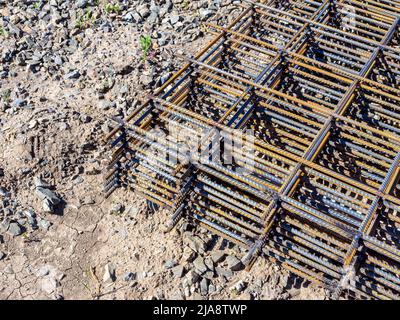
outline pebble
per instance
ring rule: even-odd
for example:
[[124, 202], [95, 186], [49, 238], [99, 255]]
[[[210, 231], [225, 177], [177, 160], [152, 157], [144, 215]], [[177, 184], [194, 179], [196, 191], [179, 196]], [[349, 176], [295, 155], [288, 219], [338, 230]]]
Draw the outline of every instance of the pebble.
[[176, 266], [177, 264], [178, 263], [174, 260], [169, 260], [164, 263], [164, 268], [166, 269], [170, 269]]
[[51, 204], [56, 205], [60, 203], [61, 201], [61, 199], [52, 191], [48, 189], [41, 187], [37, 187], [36, 189], [36, 193], [38, 197], [42, 200], [49, 200]]
[[204, 278], [203, 278], [200, 283], [200, 291], [203, 296], [206, 296], [208, 293], [208, 287], [209, 287], [208, 283], [208, 279]]
[[174, 277], [178, 278], [182, 278], [184, 274], [185, 270], [185, 268], [183, 266], [179, 265], [176, 266], [171, 269], [171, 270], [174, 276]]
[[193, 265], [195, 269], [195, 271], [199, 273], [200, 275], [204, 273], [208, 270], [207, 266], [205, 264], [204, 259], [200, 256], [199, 256], [193, 261]]
[[130, 272], [126, 273], [123, 277], [124, 281], [128, 282], [136, 280], [136, 273]]
[[237, 257], [233, 256], [227, 256], [225, 261], [226, 261], [227, 264], [229, 269], [232, 271], [238, 271], [242, 269], [244, 267], [241, 261]]
[[212, 252], [210, 256], [212, 260], [215, 264], [217, 264], [223, 261], [226, 255], [224, 251], [220, 250], [215, 250], [217, 251]]
[[18, 236], [22, 234], [23, 232], [23, 230], [20, 225], [16, 222], [11, 222], [9, 225], [7, 232], [11, 235], [14, 236]]
[[115, 266], [110, 263], [109, 263], [105, 265], [104, 269], [103, 282], [106, 284], [110, 284], [116, 280], [115, 271]]
[[4, 259], [6, 255], [4, 252], [0, 251], [0, 261]]

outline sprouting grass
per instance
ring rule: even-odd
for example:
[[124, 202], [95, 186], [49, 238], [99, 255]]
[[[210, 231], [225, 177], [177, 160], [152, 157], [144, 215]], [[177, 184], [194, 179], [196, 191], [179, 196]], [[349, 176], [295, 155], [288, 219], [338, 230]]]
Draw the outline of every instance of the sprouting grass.
[[76, 27], [80, 29], [83, 29], [88, 27], [92, 24], [93, 20], [93, 14], [92, 10], [88, 8], [88, 9], [85, 10], [83, 14], [79, 15], [76, 22]]
[[41, 7], [40, 1], [36, 1], [34, 4], [34, 9], [39, 10], [40, 10], [40, 5]]
[[5, 90], [2, 95], [3, 101], [5, 105], [9, 105], [11, 102], [11, 91], [9, 90]]
[[1, 25], [0, 28], [0, 36], [3, 37], [7, 37], [7, 33], [3, 27]]
[[140, 47], [143, 52], [143, 60], [145, 60], [147, 59], [152, 46], [152, 40], [150, 36], [146, 35], [147, 36], [141, 35], [139, 39]]
[[184, 0], [182, 3], [182, 8], [186, 10], [187, 8], [188, 10], [189, 4], [189, 0]]
[[116, 14], [120, 12], [121, 10], [120, 6], [118, 4], [108, 3], [107, 3], [104, 8], [105, 12], [109, 14], [113, 13], [117, 13]]

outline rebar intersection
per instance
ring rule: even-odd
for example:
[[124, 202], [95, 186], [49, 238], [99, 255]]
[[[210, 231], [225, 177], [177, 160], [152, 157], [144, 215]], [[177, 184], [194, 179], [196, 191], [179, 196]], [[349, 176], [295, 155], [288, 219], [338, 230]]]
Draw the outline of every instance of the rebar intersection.
[[[248, 249], [244, 262], [250, 267], [257, 256], [262, 255], [278, 262], [297, 275], [330, 288], [336, 297], [342, 294], [365, 298], [400, 299], [400, 100], [399, 96], [400, 62], [400, 1], [378, 0], [356, 1], [304, 1], [291, 0], [260, 3], [245, 1], [241, 14], [226, 28], [210, 24], [206, 27], [215, 38], [193, 58], [186, 58], [186, 64], [132, 114], [115, 128], [107, 138], [114, 151], [105, 185], [107, 196], [120, 186], [132, 188], [154, 204], [168, 208], [171, 212], [170, 229], [183, 217], [193, 220], [212, 232]], [[182, 149], [183, 142], [188, 150], [200, 151], [189, 156]], [[234, 147], [236, 141], [241, 146], [240, 150]], [[182, 136], [191, 138], [180, 142]]]

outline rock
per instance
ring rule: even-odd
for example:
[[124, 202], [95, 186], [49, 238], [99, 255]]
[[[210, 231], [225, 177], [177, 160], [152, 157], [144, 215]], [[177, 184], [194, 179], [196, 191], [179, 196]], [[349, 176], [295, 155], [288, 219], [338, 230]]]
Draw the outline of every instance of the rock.
[[12, 102], [12, 106], [15, 107], [21, 107], [25, 105], [26, 105], [26, 101], [23, 99], [18, 98], [16, 99]]
[[36, 275], [39, 277], [44, 277], [50, 274], [50, 270], [49, 266], [45, 265], [46, 266], [42, 266], [37, 272]]
[[169, 260], [164, 263], [164, 266], [166, 269], [170, 269], [176, 266], [177, 264], [177, 262], [173, 260]]
[[45, 200], [46, 199], [50, 201], [52, 203], [50, 204], [56, 205], [60, 203], [61, 201], [61, 199], [52, 191], [46, 188], [41, 187], [37, 187], [36, 189], [36, 193], [41, 200]]
[[115, 268], [111, 263], [107, 263], [109, 264], [106, 264], [104, 270], [103, 281], [105, 284], [109, 284], [115, 281], [116, 279], [115, 272]]
[[67, 80], [72, 79], [78, 79], [81, 75], [79, 71], [78, 70], [74, 70], [70, 72], [65, 75], [65, 79]]
[[205, 278], [203, 278], [200, 283], [200, 293], [204, 296], [208, 294], [208, 280]]
[[0, 261], [4, 259], [6, 255], [4, 252], [0, 251]]
[[214, 271], [214, 265], [212, 259], [210, 257], [206, 257], [204, 261], [206, 266], [209, 270]]
[[230, 270], [225, 269], [220, 267], [216, 267], [215, 270], [218, 276], [220, 276], [224, 277], [228, 279], [232, 277], [233, 276], [233, 272]]
[[244, 267], [241, 261], [237, 257], [233, 256], [229, 256], [226, 258], [226, 262], [228, 266], [228, 268], [232, 271], [238, 271], [242, 269]]
[[193, 250], [188, 247], [185, 247], [184, 250], [182, 257], [182, 260], [185, 262], [191, 262], [195, 259], [196, 255], [196, 254]]
[[119, 214], [123, 213], [124, 209], [125, 209], [123, 205], [119, 203], [115, 203], [117, 204], [114, 204], [110, 211], [111, 214]]
[[193, 262], [194, 267], [196, 272], [198, 272], [200, 275], [204, 273], [208, 270], [207, 266], [205, 264], [204, 259], [200, 256], [198, 256]]
[[171, 270], [174, 276], [174, 277], [178, 278], [182, 278], [184, 274], [185, 270], [183, 266], [179, 265], [176, 266], [171, 269]]
[[183, 241], [185, 241], [189, 248], [190, 248], [197, 253], [202, 254], [204, 254], [206, 249], [206, 245], [204, 241], [198, 237], [196, 236], [189, 236]]
[[18, 236], [22, 234], [24, 232], [19, 224], [20, 223], [15, 222], [11, 222], [9, 225], [7, 232], [11, 235], [14, 236]]
[[52, 213], [54, 211], [54, 207], [52, 203], [49, 199], [45, 199], [44, 198], [42, 207], [44, 212], [47, 212]]
[[246, 289], [247, 285], [248, 284], [241, 280], [239, 281], [230, 289], [237, 292], [238, 293], [240, 293]]
[[79, 8], [84, 8], [88, 5], [88, 1], [86, 0], [77, 0], [75, 3], [76, 7]]
[[177, 23], [181, 18], [179, 15], [173, 15], [171, 16], [170, 17], [170, 23], [173, 25]]
[[130, 272], [126, 273], [123, 277], [124, 281], [128, 282], [136, 280], [136, 274], [132, 272]]
[[190, 284], [192, 284], [196, 283], [199, 279], [200, 277], [198, 273], [192, 270], [191, 270], [187, 273], [186, 278]]
[[210, 256], [212, 261], [216, 264], [223, 261], [226, 255], [224, 251], [220, 250], [215, 250], [217, 251], [212, 252]]
[[48, 221], [44, 219], [40, 219], [39, 222], [39, 226], [45, 230], [49, 230], [50, 226], [51, 226], [51, 222]]
[[205, 20], [213, 14], [213, 12], [212, 11], [207, 9], [201, 8], [199, 11], [199, 15], [201, 20]]
[[7, 190], [2, 187], [0, 187], [0, 196], [6, 198], [10, 197], [11, 194]]

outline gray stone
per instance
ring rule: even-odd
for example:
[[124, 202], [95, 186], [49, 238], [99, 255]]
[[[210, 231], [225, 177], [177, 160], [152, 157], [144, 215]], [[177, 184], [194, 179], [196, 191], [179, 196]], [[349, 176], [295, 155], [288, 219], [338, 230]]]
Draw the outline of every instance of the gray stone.
[[7, 232], [11, 235], [14, 236], [18, 236], [22, 234], [23, 232], [23, 231], [20, 225], [16, 222], [11, 222], [9, 225]]
[[36, 189], [36, 193], [38, 197], [42, 200], [48, 199], [53, 205], [56, 205], [60, 203], [61, 201], [61, 199], [52, 191], [48, 189], [40, 187], [37, 187]]
[[48, 221], [44, 219], [40, 219], [39, 222], [39, 226], [44, 229], [46, 230], [50, 230], [49, 229], [51, 225], [51, 222]]
[[78, 79], [81, 75], [79, 71], [77, 70], [73, 70], [75, 71], [72, 71], [68, 73], [65, 75], [65, 79]]
[[0, 261], [4, 259], [6, 255], [4, 252], [0, 251]]
[[232, 271], [238, 271], [242, 269], [243, 267], [242, 261], [237, 258], [238, 257], [233, 256], [229, 256], [226, 258], [226, 262], [228, 266], [228, 268]]
[[204, 20], [211, 16], [213, 13], [212, 11], [207, 9], [201, 8], [199, 11], [199, 15], [201, 20]]
[[43, 201], [42, 208], [43, 206], [43, 211], [46, 212], [52, 213], [54, 211], [54, 207], [52, 203], [49, 199], [44, 199]]
[[204, 241], [198, 237], [196, 236], [190, 236], [186, 238], [185, 237], [185, 241], [189, 248], [190, 248], [194, 251], [200, 254], [204, 254], [206, 249], [206, 245]]
[[86, 0], [77, 0], [75, 3], [75, 5], [79, 8], [83, 8], [87, 6], [88, 5], [88, 1]]
[[170, 21], [172, 25], [176, 24], [180, 19], [180, 16], [178, 15], [173, 15], [170, 17]]
[[103, 278], [103, 282], [107, 284], [109, 284], [115, 281], [116, 280], [115, 271], [115, 266], [110, 263], [109, 263], [105, 265]]
[[226, 255], [224, 251], [220, 250], [215, 250], [217, 251], [212, 252], [210, 256], [212, 260], [215, 264], [219, 264], [218, 263], [223, 261]]
[[21, 107], [25, 105], [26, 104], [26, 100], [18, 98], [16, 99], [12, 102], [12, 106], [15, 107]]
[[128, 282], [136, 280], [136, 273], [130, 272], [129, 272], [125, 274], [123, 278], [124, 280], [124, 281]]
[[176, 266], [171, 269], [171, 270], [174, 276], [174, 277], [178, 278], [182, 278], [184, 274], [185, 270], [183, 266], [179, 265]]
[[246, 289], [247, 285], [247, 283], [246, 283], [242, 280], [241, 280], [237, 282], [231, 289], [237, 292], [237, 293], [241, 293], [242, 292]]
[[201, 274], [205, 273], [208, 269], [206, 265], [205, 264], [204, 259], [200, 256], [198, 256], [193, 262], [194, 267], [197, 273], [198, 272], [201, 276]]
[[46, 266], [42, 266], [37, 272], [36, 275], [39, 277], [44, 277], [50, 274], [50, 270], [49, 266], [45, 265]]
[[194, 284], [194, 283], [198, 282], [198, 281], [200, 277], [198, 273], [192, 270], [191, 270], [187, 273], [186, 278], [190, 284]]
[[174, 260], [169, 260], [164, 263], [164, 267], [167, 269], [170, 269], [176, 266], [177, 264], [178, 263]]
[[233, 276], [233, 272], [230, 270], [225, 269], [220, 267], [216, 267], [215, 270], [218, 276], [220, 276], [224, 277], [228, 279], [232, 277]]
[[200, 283], [200, 293], [204, 296], [208, 294], [208, 279], [204, 278], [203, 278]]

